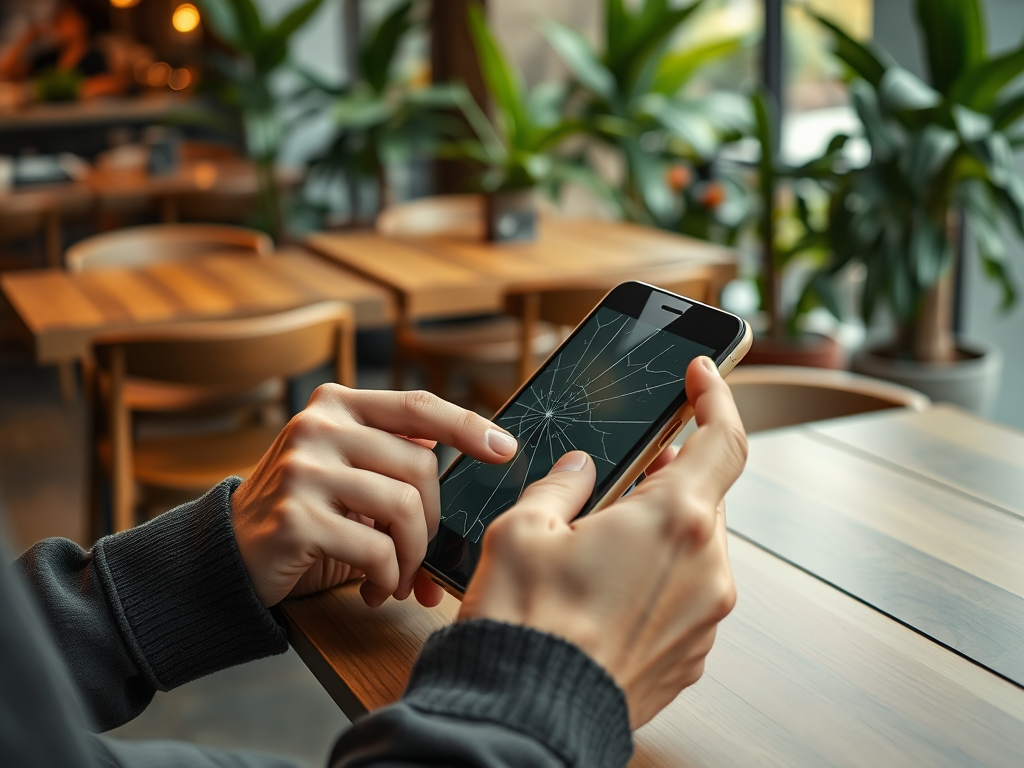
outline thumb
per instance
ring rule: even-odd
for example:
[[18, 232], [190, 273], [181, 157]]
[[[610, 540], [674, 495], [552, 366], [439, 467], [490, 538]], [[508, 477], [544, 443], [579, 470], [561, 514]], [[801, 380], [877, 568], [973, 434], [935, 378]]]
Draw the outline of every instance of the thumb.
[[594, 463], [587, 453], [580, 451], [573, 451], [560, 458], [552, 468], [547, 476], [535, 482], [525, 490], [516, 506], [510, 512], [522, 510], [528, 511], [534, 515], [536, 519], [554, 519], [567, 524], [575, 518], [593, 491], [596, 477], [596, 471]]

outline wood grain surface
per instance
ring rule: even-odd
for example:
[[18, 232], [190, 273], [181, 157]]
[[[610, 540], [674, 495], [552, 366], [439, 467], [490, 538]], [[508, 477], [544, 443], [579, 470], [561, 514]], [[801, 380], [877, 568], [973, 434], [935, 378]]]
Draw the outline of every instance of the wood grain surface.
[[316, 256], [295, 250], [263, 258], [235, 255], [213, 255], [137, 268], [112, 268], [72, 274], [60, 271], [25, 271], [0, 275], [0, 286], [33, 337], [39, 363], [70, 361], [85, 356], [91, 339], [100, 334], [148, 324], [185, 320], [248, 316], [298, 307], [329, 299], [340, 299], [353, 305], [359, 327], [387, 325], [395, 319], [394, 297], [387, 290]]
[[304, 241], [309, 248], [397, 292], [407, 319], [501, 312], [505, 295], [575, 286], [596, 276], [643, 280], [647, 274], [677, 281], [710, 275], [714, 294], [736, 273], [735, 256], [730, 250], [686, 237], [639, 226], [613, 222], [552, 219], [541, 222], [537, 241], [497, 245], [465, 236], [434, 236], [391, 238], [371, 233], [346, 234], [317, 232]]
[[938, 482], [1024, 518], [1024, 433], [983, 419], [953, 406], [937, 405], [925, 413], [871, 416], [839, 422], [814, 425], [813, 431], [896, 467]]
[[[945, 448], [955, 456], [945, 455], [939, 442], [923, 457], [922, 472], [909, 472], [831, 439], [823, 440], [818, 432], [865, 435], [868, 427], [885, 437], [873, 441], [879, 446], [898, 444], [908, 422], [924, 432], [934, 416], [937, 430], [952, 417], [966, 423], [979, 419], [952, 415], [942, 408], [909, 416], [896, 411], [883, 416], [837, 420], [834, 425], [780, 430], [753, 437], [746, 471], [728, 495], [730, 530], [1010, 680], [1024, 686], [1024, 655], [1021, 651], [1024, 618], [1024, 520], [986, 502], [930, 478], [943, 465], [972, 452], [966, 440]], [[989, 470], [1006, 481], [1009, 468]]]
[[[1024, 750], [1024, 691], [741, 539], [730, 536], [730, 551], [739, 593], [737, 608], [721, 626], [703, 678], [636, 734], [636, 754], [631, 765], [646, 768], [677, 766], [1018, 766]], [[439, 609], [425, 610], [411, 601], [390, 601], [376, 612], [364, 607], [353, 584], [326, 593], [284, 603], [292, 641], [300, 655], [351, 718], [398, 699], [419, 648], [429, 634], [453, 619], [459, 604], [448, 597]]]

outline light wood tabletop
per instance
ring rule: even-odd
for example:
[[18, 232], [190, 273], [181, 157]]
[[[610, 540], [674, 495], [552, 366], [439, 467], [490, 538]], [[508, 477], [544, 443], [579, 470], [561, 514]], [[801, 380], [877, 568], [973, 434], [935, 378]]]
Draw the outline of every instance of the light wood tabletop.
[[87, 353], [91, 340], [100, 334], [151, 324], [188, 320], [251, 316], [298, 307], [329, 299], [340, 299], [353, 305], [358, 327], [385, 326], [396, 319], [393, 294], [377, 285], [310, 254], [295, 249], [265, 257], [231, 254], [205, 256], [132, 268], [110, 268], [71, 274], [60, 270], [38, 270], [8, 273], [0, 276], [0, 287], [32, 336], [38, 363], [55, 363], [80, 359]]
[[684, 279], [708, 277], [714, 296], [736, 273], [735, 253], [728, 249], [680, 235], [627, 223], [592, 220], [545, 219], [540, 225], [537, 241], [495, 244], [467, 236], [386, 237], [375, 233], [316, 233], [306, 237], [305, 246], [391, 289], [398, 296], [404, 320], [500, 312], [506, 296], [571, 286], [595, 277], [629, 279]]
[[[1024, 753], [1024, 690], [1014, 661], [1021, 644], [1022, 519], [976, 494], [1012, 493], [1024, 451], [1024, 435], [942, 405], [916, 415], [899, 410], [753, 435], [748, 469], [728, 497], [730, 552], [739, 595], [736, 609], [721, 626], [703, 678], [636, 734], [635, 766], [905, 766], [1018, 766]], [[391, 600], [375, 612], [364, 607], [353, 584], [284, 604], [293, 646], [343, 710], [353, 718], [398, 699], [420, 647], [431, 632], [454, 619], [459, 603], [449, 597], [434, 611]], [[950, 476], [942, 467], [962, 460], [984, 469]], [[912, 439], [928, 434], [932, 453], [915, 451]], [[985, 457], [1005, 451], [1002, 463], [988, 463]]]

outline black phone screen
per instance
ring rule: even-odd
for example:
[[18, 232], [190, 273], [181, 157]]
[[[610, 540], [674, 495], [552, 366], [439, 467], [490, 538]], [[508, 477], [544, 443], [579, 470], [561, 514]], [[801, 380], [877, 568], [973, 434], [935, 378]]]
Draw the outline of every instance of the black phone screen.
[[[493, 519], [515, 504], [526, 486], [546, 475], [559, 457], [572, 450], [585, 450], [595, 462], [597, 476], [594, 493], [583, 512], [597, 502], [684, 401], [685, 372], [690, 362], [701, 354], [715, 357], [724, 336], [736, 337], [743, 324], [729, 315], [637, 283], [629, 283], [643, 291], [616, 297], [613, 291], [533, 377], [519, 394], [493, 420], [516, 437], [520, 445], [515, 456], [505, 464], [491, 465], [461, 455], [445, 474], [440, 483], [441, 526], [428, 552], [427, 563], [464, 587], [475, 565], [483, 532]], [[738, 324], [715, 338], [679, 334], [693, 324], [686, 319], [691, 312], [697, 315], [707, 312], [735, 320]]]

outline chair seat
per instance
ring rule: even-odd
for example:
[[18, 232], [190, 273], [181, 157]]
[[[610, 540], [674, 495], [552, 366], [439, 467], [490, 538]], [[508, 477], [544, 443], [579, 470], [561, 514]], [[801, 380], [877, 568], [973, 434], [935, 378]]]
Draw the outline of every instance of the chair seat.
[[[520, 357], [520, 321], [507, 315], [476, 321], [415, 328], [402, 333], [398, 343], [411, 357], [419, 353], [450, 362], [485, 363], [495, 364], [516, 362]], [[557, 326], [547, 323], [538, 323], [532, 341], [532, 353], [539, 357], [545, 357], [553, 351], [561, 340], [561, 332]]]
[[[135, 479], [143, 483], [168, 488], [203, 491], [229, 476], [248, 477], [277, 436], [279, 428], [273, 425], [254, 425], [236, 431], [208, 433], [147, 439], [136, 442], [133, 448], [133, 471]], [[101, 458], [108, 466], [110, 458], [109, 442], [105, 441], [100, 447]]]

